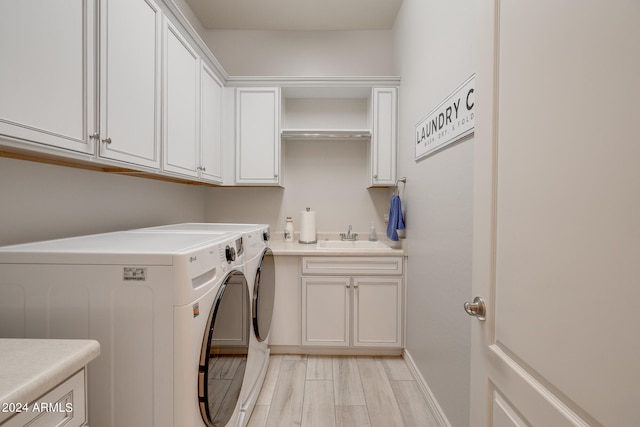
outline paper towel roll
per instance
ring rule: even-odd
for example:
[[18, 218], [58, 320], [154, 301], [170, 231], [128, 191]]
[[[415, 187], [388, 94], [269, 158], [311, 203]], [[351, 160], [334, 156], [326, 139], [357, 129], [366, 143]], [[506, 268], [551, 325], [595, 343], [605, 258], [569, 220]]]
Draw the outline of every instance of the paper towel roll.
[[316, 211], [310, 211], [310, 207], [306, 209], [308, 210], [300, 212], [300, 225], [299, 242], [301, 243], [308, 244], [317, 243], [316, 234]]

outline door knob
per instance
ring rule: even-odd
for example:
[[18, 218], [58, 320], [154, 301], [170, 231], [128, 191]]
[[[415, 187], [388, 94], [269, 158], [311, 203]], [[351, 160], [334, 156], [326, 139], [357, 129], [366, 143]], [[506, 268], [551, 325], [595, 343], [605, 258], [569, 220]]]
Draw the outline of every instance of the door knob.
[[473, 302], [465, 302], [464, 307], [465, 311], [471, 316], [475, 316], [479, 320], [484, 321], [486, 312], [484, 300], [480, 297], [475, 297]]

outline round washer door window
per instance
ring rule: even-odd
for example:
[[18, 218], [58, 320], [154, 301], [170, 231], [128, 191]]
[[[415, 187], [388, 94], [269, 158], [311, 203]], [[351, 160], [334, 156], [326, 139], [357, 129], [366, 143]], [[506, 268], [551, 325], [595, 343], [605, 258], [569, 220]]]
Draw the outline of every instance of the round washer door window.
[[253, 292], [252, 320], [255, 334], [258, 341], [263, 341], [267, 339], [270, 329], [272, 319], [276, 285], [275, 280], [275, 266], [273, 252], [267, 247], [263, 252], [262, 259], [257, 271], [255, 281]]
[[201, 350], [198, 377], [198, 394], [200, 410], [204, 423], [210, 427], [226, 426], [233, 415], [239, 399], [247, 362], [249, 327], [248, 317], [249, 307], [248, 285], [243, 273], [236, 271], [230, 273], [222, 283], [210, 311], [208, 323]]

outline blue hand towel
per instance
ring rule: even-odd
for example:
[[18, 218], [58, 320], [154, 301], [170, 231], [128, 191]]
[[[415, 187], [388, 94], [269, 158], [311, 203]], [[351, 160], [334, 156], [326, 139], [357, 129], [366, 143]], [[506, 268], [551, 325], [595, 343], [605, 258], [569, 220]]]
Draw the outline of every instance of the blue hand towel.
[[389, 219], [387, 229], [387, 236], [390, 240], [395, 241], [399, 241], [398, 235], [396, 230], [403, 230], [405, 227], [403, 218], [402, 213], [401, 201], [398, 195], [394, 194], [391, 198], [390, 204]]

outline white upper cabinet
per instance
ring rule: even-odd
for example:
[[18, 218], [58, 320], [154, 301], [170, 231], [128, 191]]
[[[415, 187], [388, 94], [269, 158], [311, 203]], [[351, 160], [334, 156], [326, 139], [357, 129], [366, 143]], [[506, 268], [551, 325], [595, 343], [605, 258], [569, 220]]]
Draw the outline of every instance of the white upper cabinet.
[[94, 7], [94, 2], [82, 0], [55, 2], [47, 0], [1, 0], [0, 5], [0, 135], [91, 154], [95, 148], [90, 136], [95, 132]]
[[280, 168], [281, 160], [280, 137], [280, 87], [249, 87], [247, 88], [237, 88], [235, 100], [236, 114], [236, 185], [280, 185]]
[[168, 22], [165, 28], [164, 59], [164, 81], [163, 102], [164, 108], [163, 125], [163, 170], [193, 177], [197, 177], [201, 166], [199, 162], [200, 152], [199, 128], [200, 96], [200, 60], [196, 53], [183, 38], [172, 24]]
[[201, 108], [200, 119], [200, 137], [201, 143], [200, 154], [200, 177], [204, 180], [216, 183], [222, 183], [223, 179], [222, 154], [223, 156], [222, 137], [222, 85], [209, 67], [202, 63], [200, 78], [201, 84], [200, 91], [201, 97], [200, 104]]
[[370, 151], [370, 186], [390, 186], [395, 185], [396, 173], [397, 131], [397, 88], [373, 88], [371, 98], [371, 113], [372, 133]]
[[161, 105], [160, 84], [161, 74], [160, 61], [161, 29], [162, 13], [158, 6], [150, 0], [109, 0], [101, 2], [101, 52], [100, 95], [100, 148], [99, 155], [104, 158], [122, 161], [146, 167], [160, 168], [160, 115]]

